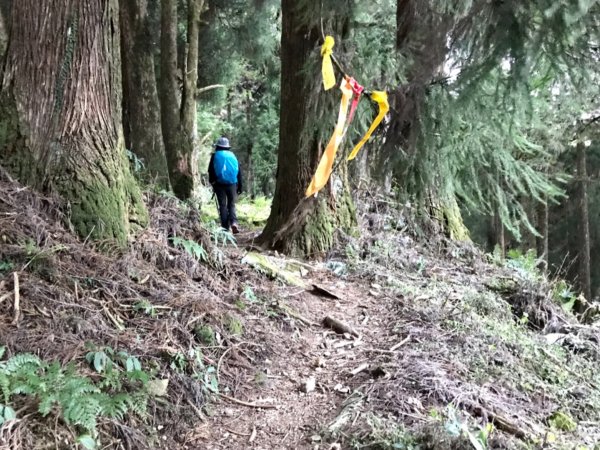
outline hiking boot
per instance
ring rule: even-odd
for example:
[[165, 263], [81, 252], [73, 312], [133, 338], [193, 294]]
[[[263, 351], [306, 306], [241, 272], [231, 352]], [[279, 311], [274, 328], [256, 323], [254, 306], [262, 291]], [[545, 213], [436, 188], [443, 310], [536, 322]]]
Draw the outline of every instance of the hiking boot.
[[232, 233], [234, 234], [238, 234], [240, 231], [239, 227], [237, 223], [233, 223], [231, 226]]

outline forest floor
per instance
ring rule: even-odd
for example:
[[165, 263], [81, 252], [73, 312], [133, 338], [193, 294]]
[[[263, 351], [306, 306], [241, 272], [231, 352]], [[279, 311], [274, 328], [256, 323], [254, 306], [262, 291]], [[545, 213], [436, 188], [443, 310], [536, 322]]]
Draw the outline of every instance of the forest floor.
[[[320, 261], [298, 261], [258, 249], [253, 243], [265, 214], [245, 208], [247, 230], [234, 241], [196, 211], [169, 197], [147, 194], [152, 224], [125, 250], [82, 242], [66, 230], [56, 204], [0, 176], [0, 340], [6, 352], [0, 364], [0, 449], [84, 448], [255, 449], [473, 449], [502, 448], [594, 449], [600, 438], [599, 325], [581, 325], [569, 311], [575, 299], [564, 283], [549, 281], [536, 271], [533, 258], [517, 254], [502, 264], [469, 245], [449, 242], [435, 230], [435, 223], [415, 220], [414, 212], [369, 195], [359, 200], [361, 237], [339, 236], [339, 247]], [[34, 370], [15, 382], [17, 357], [29, 353], [58, 367], [69, 367], [113, 398], [134, 398], [124, 403], [123, 415], [98, 405], [98, 392], [68, 391], [64, 380], [74, 374], [65, 370], [53, 391], [44, 377], [57, 373], [37, 362], [18, 370]], [[88, 409], [93, 409], [94, 422], [81, 418]]]

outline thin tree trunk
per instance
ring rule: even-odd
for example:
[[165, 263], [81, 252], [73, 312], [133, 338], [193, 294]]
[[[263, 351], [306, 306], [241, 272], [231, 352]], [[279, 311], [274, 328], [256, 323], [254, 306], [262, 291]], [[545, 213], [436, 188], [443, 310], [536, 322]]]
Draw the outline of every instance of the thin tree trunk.
[[549, 220], [549, 209], [547, 201], [549, 200], [545, 197], [543, 202], [539, 202], [537, 206], [537, 228], [540, 235], [537, 238], [537, 251], [538, 257], [542, 262], [544, 271], [548, 271], [549, 259], [548, 232]]
[[579, 257], [579, 276], [581, 289], [586, 299], [591, 301], [591, 274], [590, 251], [589, 209], [588, 204], [587, 171], [586, 148], [581, 142], [577, 149], [577, 174], [579, 181], [579, 197], [578, 201], [579, 205], [580, 242]]
[[[349, 229], [355, 222], [355, 213], [348, 187], [345, 164], [340, 164], [333, 178], [338, 189], [332, 190], [332, 181], [316, 198], [304, 199], [304, 193], [316, 168], [323, 149], [319, 138], [315, 133], [315, 112], [311, 107], [319, 102], [316, 97], [322, 89], [318, 65], [310, 64], [319, 58], [319, 44], [320, 32], [317, 26], [309, 26], [299, 22], [300, 15], [294, 0], [282, 0], [281, 81], [280, 132], [276, 186], [270, 217], [260, 240], [265, 243], [286, 253], [307, 256], [318, 256], [332, 247], [335, 229]], [[312, 0], [305, 7], [305, 11], [319, 11], [320, 1]], [[307, 67], [313, 67], [313, 71], [307, 71]]]
[[125, 137], [127, 148], [143, 161], [145, 179], [165, 189], [169, 189], [169, 178], [161, 126], [160, 109], [155, 75], [154, 60], [153, 31], [148, 9], [148, 0], [120, 0], [120, 9], [122, 36], [124, 104], [124, 115]]
[[20, 181], [41, 190], [61, 195], [70, 205], [70, 221], [80, 235], [100, 239], [114, 239], [124, 245], [132, 224], [145, 224], [147, 216], [137, 184], [129, 171], [124, 145], [121, 118], [120, 38], [117, 0], [90, 0], [82, 3], [72, 0], [21, 0], [12, 4], [10, 35], [0, 94], [0, 145], [1, 163]]

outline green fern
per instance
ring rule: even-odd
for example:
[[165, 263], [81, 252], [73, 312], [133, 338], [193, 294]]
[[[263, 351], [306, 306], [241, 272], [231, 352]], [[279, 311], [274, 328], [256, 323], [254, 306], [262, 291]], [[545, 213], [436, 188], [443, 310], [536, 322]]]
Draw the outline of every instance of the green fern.
[[[143, 389], [149, 375], [141, 370], [141, 364], [138, 359], [124, 352], [115, 353], [112, 349], [106, 348], [88, 353], [85, 358], [93, 365], [99, 361], [98, 353], [103, 355], [100, 359], [106, 358], [111, 364], [100, 363], [102, 380], [97, 385], [89, 378], [78, 374], [73, 363], [64, 368], [57, 362], [49, 364], [30, 354], [18, 354], [5, 361], [0, 361], [0, 391], [3, 401], [0, 405], [0, 425], [15, 416], [14, 410], [9, 406], [12, 395], [30, 395], [38, 400], [38, 412], [44, 417], [55, 411], [62, 416], [66, 423], [80, 428], [88, 433], [81, 436], [81, 444], [88, 448], [94, 448], [98, 418], [104, 417], [122, 419], [129, 413], [142, 417], [146, 414], [148, 393]], [[143, 385], [140, 389], [131, 393], [121, 391], [125, 381], [130, 386], [135, 383]], [[108, 355], [116, 358], [123, 366], [122, 370]], [[0, 358], [4, 353], [4, 348], [0, 347]]]
[[192, 240], [174, 237], [170, 239], [177, 248], [183, 248], [188, 254], [198, 261], [207, 262], [208, 260], [208, 255], [205, 249], [198, 243]]

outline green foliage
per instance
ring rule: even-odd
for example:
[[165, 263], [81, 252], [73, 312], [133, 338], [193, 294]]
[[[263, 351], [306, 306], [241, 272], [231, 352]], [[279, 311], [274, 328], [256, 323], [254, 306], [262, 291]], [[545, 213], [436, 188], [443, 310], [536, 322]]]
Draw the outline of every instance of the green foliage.
[[194, 329], [194, 333], [196, 337], [201, 343], [211, 346], [216, 343], [216, 339], [214, 330], [211, 326], [207, 324], [197, 325]]
[[512, 249], [507, 252], [506, 266], [514, 269], [523, 276], [527, 278], [540, 279], [542, 275], [539, 269], [540, 262], [536, 255], [536, 250], [531, 249], [524, 253], [517, 249]]
[[157, 317], [158, 314], [155, 306], [145, 299], [140, 299], [139, 301], [134, 304], [134, 310], [136, 311], [140, 311], [149, 316], [153, 318]]
[[[17, 354], [8, 359], [0, 362], [0, 391], [3, 403], [1, 409], [3, 421], [14, 418], [14, 411], [9, 405], [14, 395], [22, 395], [35, 397], [38, 403], [38, 411], [42, 416], [46, 416], [57, 409], [66, 423], [79, 427], [88, 433], [80, 437], [80, 443], [87, 448], [94, 448], [97, 424], [97, 420], [101, 417], [123, 419], [127, 413], [133, 412], [141, 416], [145, 414], [145, 408], [141, 408], [139, 402], [147, 395], [139, 388], [131, 393], [107, 390], [100, 385], [96, 385], [90, 378], [79, 375], [72, 364], [62, 368], [58, 362], [48, 363], [31, 354]], [[99, 372], [107, 372], [114, 366], [108, 355], [115, 356], [131, 370], [128, 374], [142, 370], [138, 360], [121, 352], [117, 353], [109, 352], [96, 352], [86, 357]], [[139, 381], [140, 377], [125, 377], [130, 384], [134, 379]], [[4, 346], [0, 350], [0, 358], [4, 351]]]
[[226, 325], [227, 329], [231, 335], [236, 336], [241, 336], [243, 333], [243, 325], [240, 319], [237, 318], [233, 316], [227, 316], [226, 319]]
[[569, 312], [573, 312], [573, 309], [577, 301], [577, 295], [572, 288], [567, 282], [563, 280], [559, 280], [553, 284], [551, 296], [554, 301], [561, 305], [564, 310]]
[[14, 269], [14, 264], [11, 262], [7, 260], [2, 260], [4, 261], [0, 261], [0, 273], [13, 271], [12, 270]]
[[575, 430], [577, 427], [577, 423], [566, 413], [561, 411], [557, 411], [548, 419], [548, 423], [554, 428], [558, 430], [570, 432]]
[[27, 239], [22, 245], [24, 249], [25, 253], [28, 258], [28, 262], [24, 265], [23, 270], [30, 266], [34, 269], [44, 265], [47, 260], [52, 254], [66, 251], [68, 248], [66, 245], [60, 244], [48, 247], [49, 248], [40, 248], [35, 241], [31, 239]]
[[189, 239], [185, 239], [177, 237], [172, 237], [171, 240], [176, 247], [184, 249], [188, 254], [198, 261], [203, 262], [208, 262], [208, 255], [202, 245], [194, 241]]
[[145, 169], [145, 166], [142, 160], [133, 152], [128, 149], [126, 149], [126, 154], [129, 161], [132, 169], [134, 173], [138, 174], [139, 173]]

